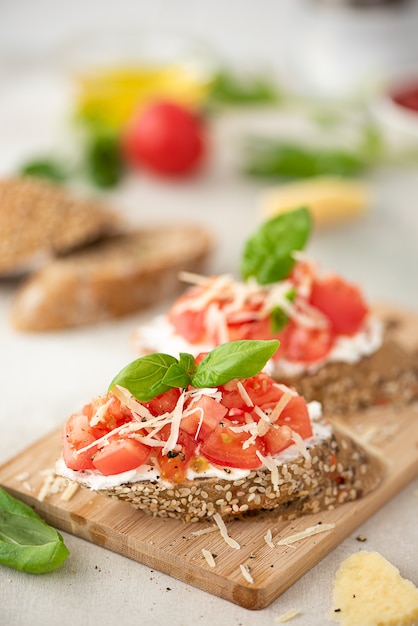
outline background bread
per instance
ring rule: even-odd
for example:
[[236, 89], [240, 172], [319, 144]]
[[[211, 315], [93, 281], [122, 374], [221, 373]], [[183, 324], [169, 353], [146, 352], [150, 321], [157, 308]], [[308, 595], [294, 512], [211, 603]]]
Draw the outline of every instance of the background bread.
[[167, 225], [145, 228], [107, 238], [93, 245], [52, 261], [31, 276], [18, 291], [11, 312], [11, 321], [16, 330], [39, 331], [54, 330], [96, 322], [129, 314], [151, 305], [164, 298], [169, 298], [178, 292], [182, 285], [177, 277], [179, 270], [201, 271], [212, 247], [212, 240], [207, 231], [197, 226], [189, 225]]
[[63, 187], [44, 180], [29, 177], [0, 180], [0, 275], [6, 275], [31, 269], [31, 264], [40, 257], [46, 257], [67, 252], [87, 243], [94, 241], [119, 229], [121, 221], [117, 215], [97, 202], [80, 198]]
[[370, 406], [389, 403], [402, 405], [410, 402], [418, 398], [418, 355], [408, 352], [391, 338], [387, 336], [381, 348], [370, 356], [362, 358], [359, 362], [354, 364], [342, 362], [330, 362], [321, 367], [316, 373], [297, 376], [290, 378], [280, 375], [280, 381], [295, 388], [308, 401], [317, 400], [321, 402], [324, 414], [330, 415], [357, 411]]
[[301, 455], [293, 460], [278, 467], [279, 475], [279, 490], [274, 490], [269, 469], [252, 470], [246, 478], [233, 481], [214, 478], [209, 479], [203, 478], [172, 486], [157, 482], [139, 482], [97, 491], [105, 496], [127, 501], [136, 508], [155, 516], [181, 519], [187, 522], [193, 522], [209, 518], [218, 513], [225, 518], [254, 512], [273, 511], [276, 519], [290, 519], [306, 514], [334, 508], [339, 504], [364, 496], [377, 486], [383, 476], [384, 468], [382, 461], [345, 433], [335, 428], [335, 432], [310, 449], [308, 459]]

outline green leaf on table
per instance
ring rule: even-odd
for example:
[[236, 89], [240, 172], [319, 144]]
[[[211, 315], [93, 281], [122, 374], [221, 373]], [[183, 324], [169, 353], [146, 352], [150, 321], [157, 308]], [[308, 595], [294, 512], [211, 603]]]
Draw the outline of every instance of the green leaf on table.
[[369, 163], [361, 155], [338, 148], [313, 148], [299, 144], [286, 143], [270, 138], [253, 138], [249, 139], [245, 148], [243, 168], [244, 173], [255, 177], [264, 178], [300, 179], [318, 176], [341, 176], [345, 177], [356, 176], [364, 172]]
[[287, 278], [295, 262], [293, 253], [304, 248], [310, 236], [312, 225], [311, 213], [305, 207], [301, 208], [281, 214], [265, 222], [261, 226], [245, 243], [241, 261], [241, 273], [244, 279], [254, 277], [259, 284], [268, 284]]
[[133, 396], [141, 402], [147, 402], [159, 395], [170, 389], [173, 385], [164, 383], [163, 380], [168, 371], [173, 364], [178, 364], [177, 359], [173, 356], [161, 353], [153, 353], [137, 359], [126, 366], [116, 375], [109, 386], [109, 391], [116, 385], [126, 388]]
[[200, 388], [209, 387], [216, 387], [225, 383], [235, 378], [249, 378], [259, 373], [266, 363], [273, 355], [277, 350], [280, 343], [276, 340], [270, 340], [266, 341], [258, 340], [240, 340], [222, 344], [213, 349], [200, 363], [197, 368], [196, 372], [192, 379], [192, 384], [196, 387]]
[[258, 75], [245, 76], [234, 73], [229, 70], [221, 70], [213, 78], [208, 96], [209, 104], [247, 105], [277, 103], [281, 97], [276, 85], [271, 80], [264, 76]]
[[97, 186], [103, 188], [111, 188], [116, 186], [121, 180], [124, 174], [124, 164], [120, 148], [120, 137], [116, 131], [109, 129], [103, 129], [97, 130], [94, 125], [89, 130], [88, 136], [86, 141], [85, 154], [86, 172], [91, 181]]
[[23, 176], [29, 176], [46, 179], [58, 183], [66, 181], [69, 175], [64, 166], [57, 160], [50, 158], [38, 157], [40, 158], [35, 158], [23, 164], [19, 169], [19, 174]]
[[0, 488], [0, 564], [29, 573], [40, 574], [49, 572], [61, 566], [69, 554], [62, 537], [57, 531], [45, 522], [27, 505], [11, 496], [4, 489]]

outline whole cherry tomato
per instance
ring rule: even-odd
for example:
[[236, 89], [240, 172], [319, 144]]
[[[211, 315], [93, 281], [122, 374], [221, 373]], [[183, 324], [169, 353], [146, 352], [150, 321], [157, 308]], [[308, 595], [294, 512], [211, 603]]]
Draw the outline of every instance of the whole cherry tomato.
[[171, 176], [182, 176], [193, 173], [200, 164], [206, 152], [206, 140], [205, 125], [195, 112], [181, 105], [168, 101], [158, 101], [141, 110], [132, 117], [125, 130], [122, 141], [122, 150], [127, 162], [134, 167], [149, 170], [157, 174]]

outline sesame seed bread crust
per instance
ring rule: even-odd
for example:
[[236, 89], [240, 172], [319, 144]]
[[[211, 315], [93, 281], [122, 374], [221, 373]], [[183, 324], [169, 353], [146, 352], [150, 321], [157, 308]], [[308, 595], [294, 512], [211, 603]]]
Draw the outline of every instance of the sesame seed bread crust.
[[293, 387], [308, 401], [316, 400], [321, 403], [324, 415], [333, 415], [354, 412], [375, 405], [381, 405], [390, 403], [401, 406], [418, 399], [418, 355], [408, 352], [391, 338], [387, 334], [380, 349], [370, 356], [363, 358], [355, 364], [340, 362], [331, 362], [322, 366], [317, 372], [289, 378], [272, 373], [273, 378], [277, 378], [283, 383]]
[[122, 221], [117, 215], [97, 202], [80, 198], [62, 187], [47, 181], [28, 177], [0, 180], [0, 275], [6, 275], [31, 269], [40, 256], [47, 257], [66, 252], [119, 230]]
[[[196, 522], [209, 519], [216, 513], [226, 518], [270, 511], [280, 520], [292, 519], [302, 515], [332, 509], [341, 504], [364, 496], [376, 487], [384, 474], [384, 462], [345, 433], [336, 429], [327, 437], [322, 438], [309, 450], [309, 458], [300, 455], [278, 467], [278, 491], [273, 487], [270, 470], [263, 468], [250, 471], [247, 477], [234, 480], [211, 478], [197, 478], [180, 484], [168, 485], [161, 482], [146, 481], [120, 485], [109, 489], [103, 489], [96, 491], [104, 496], [128, 502], [134, 507], [154, 516], [178, 519], [188, 522]], [[79, 479], [82, 484], [82, 474]]]
[[205, 229], [192, 225], [178, 225], [174, 224], [138, 229], [108, 238], [51, 262], [30, 277], [17, 292], [11, 310], [11, 323], [16, 329], [26, 331], [42, 331], [55, 330], [93, 323], [130, 314], [151, 305], [164, 298], [174, 296], [182, 288], [178, 276], [180, 270], [197, 271], [201, 270], [212, 248], [212, 238]]

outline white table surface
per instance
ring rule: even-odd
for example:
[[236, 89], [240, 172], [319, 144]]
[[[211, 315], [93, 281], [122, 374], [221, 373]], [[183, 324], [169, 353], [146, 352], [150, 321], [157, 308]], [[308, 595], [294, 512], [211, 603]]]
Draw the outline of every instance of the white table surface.
[[[359, 549], [377, 550], [399, 568], [402, 574], [418, 585], [417, 532], [418, 483], [416, 479], [272, 604], [261, 611], [251, 612], [65, 532], [63, 536], [71, 554], [60, 570], [44, 576], [30, 575], [0, 567], [0, 625], [5, 626], [53, 626], [134, 624], [184, 626], [215, 624], [233, 626], [273, 626], [275, 618], [293, 607], [301, 612], [292, 625], [326, 625], [334, 573], [342, 560]], [[135, 356], [129, 337], [136, 325], [165, 307], [165, 302], [155, 309], [117, 321], [84, 328], [45, 334], [15, 333], [7, 320], [15, 289], [14, 282], [4, 281], [0, 283], [0, 429], [0, 465], [38, 439], [60, 425], [72, 411], [105, 389], [115, 373]], [[368, 180], [374, 195], [370, 214], [357, 223], [315, 233], [307, 250], [326, 268], [333, 268], [355, 282], [361, 282], [371, 301], [383, 300], [418, 312], [417, 268], [418, 264], [418, 167], [373, 171]], [[134, 223], [141, 224], [160, 219], [178, 221], [192, 220], [210, 227], [218, 243], [208, 271], [235, 273], [244, 240], [260, 223], [259, 200], [263, 184], [238, 177], [228, 150], [229, 142], [247, 124], [245, 116], [222, 119], [215, 130], [215, 156], [202, 176], [184, 183], [164, 183], [144, 176], [132, 178], [106, 198]], [[7, 76], [0, 101], [0, 176], [9, 174], [23, 156], [40, 147], [52, 145], [61, 137], [65, 88], [55, 76]], [[35, 83], [37, 88], [31, 103], [25, 97]], [[368, 538], [364, 545], [355, 540], [359, 532]]]

